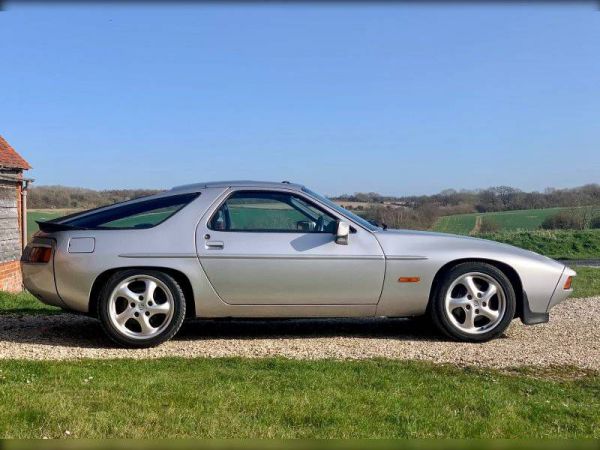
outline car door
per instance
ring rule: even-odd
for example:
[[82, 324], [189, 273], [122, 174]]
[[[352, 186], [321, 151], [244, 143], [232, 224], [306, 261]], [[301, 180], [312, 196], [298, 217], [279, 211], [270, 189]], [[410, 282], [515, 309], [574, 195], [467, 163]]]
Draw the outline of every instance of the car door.
[[203, 217], [197, 229], [197, 250], [200, 261], [213, 287], [224, 302], [235, 305], [364, 305], [377, 303], [381, 293], [385, 269], [384, 255], [376, 238], [368, 231], [354, 224], [346, 246], [335, 243], [337, 221], [345, 218], [297, 191], [262, 189], [232, 189], [223, 200]]

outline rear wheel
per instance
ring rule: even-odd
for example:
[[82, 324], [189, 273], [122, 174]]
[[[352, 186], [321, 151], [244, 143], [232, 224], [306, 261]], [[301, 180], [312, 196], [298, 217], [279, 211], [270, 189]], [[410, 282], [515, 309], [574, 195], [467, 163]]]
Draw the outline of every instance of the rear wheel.
[[172, 277], [159, 271], [132, 269], [118, 272], [109, 279], [100, 295], [98, 306], [98, 315], [105, 331], [110, 338], [119, 345], [135, 348], [153, 347], [170, 339], [177, 333], [182, 324], [185, 316], [185, 299], [181, 287]]
[[433, 297], [431, 311], [432, 318], [437, 327], [447, 335], [454, 339], [471, 342], [482, 342], [495, 338], [504, 332], [514, 317], [516, 305], [516, 298], [514, 290], [510, 281], [503, 272], [496, 267], [486, 263], [473, 262], [460, 264], [451, 269], [439, 284]]

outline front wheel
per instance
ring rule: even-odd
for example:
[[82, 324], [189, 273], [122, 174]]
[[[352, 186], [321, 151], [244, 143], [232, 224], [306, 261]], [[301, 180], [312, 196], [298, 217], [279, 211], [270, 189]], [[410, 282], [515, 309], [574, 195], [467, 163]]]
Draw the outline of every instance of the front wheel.
[[444, 277], [436, 290], [432, 299], [431, 312], [432, 318], [437, 327], [444, 333], [453, 339], [470, 342], [482, 342], [495, 338], [504, 332], [514, 317], [516, 305], [516, 298], [514, 290], [510, 281], [504, 273], [496, 267], [490, 264], [473, 262], [460, 264], [451, 269]]
[[186, 307], [184, 295], [180, 286], [172, 277], [160, 271], [131, 269], [118, 272], [110, 277], [100, 295], [98, 306], [98, 316], [107, 335], [116, 343], [122, 346], [134, 348], [144, 348], [158, 345], [172, 338], [178, 331], [184, 320]]

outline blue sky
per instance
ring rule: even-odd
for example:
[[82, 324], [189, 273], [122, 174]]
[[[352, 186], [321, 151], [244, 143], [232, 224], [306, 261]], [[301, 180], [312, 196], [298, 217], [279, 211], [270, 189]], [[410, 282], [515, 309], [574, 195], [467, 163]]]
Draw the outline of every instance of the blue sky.
[[32, 163], [37, 184], [58, 184], [96, 188], [162, 188], [190, 182], [223, 179], [297, 180], [327, 194], [375, 191], [387, 194], [435, 193], [445, 188], [473, 188], [507, 184], [530, 190], [600, 182], [600, 11], [593, 3], [572, 5], [417, 5], [301, 4], [199, 5], [189, 4], [23, 4], [7, 2], [0, 16], [0, 133]]

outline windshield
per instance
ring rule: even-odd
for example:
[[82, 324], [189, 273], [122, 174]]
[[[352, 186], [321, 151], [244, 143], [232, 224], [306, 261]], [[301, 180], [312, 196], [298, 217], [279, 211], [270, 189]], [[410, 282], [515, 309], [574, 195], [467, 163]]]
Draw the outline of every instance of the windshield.
[[303, 186], [302, 190], [313, 197], [317, 199], [332, 209], [345, 216], [349, 218], [363, 227], [371, 231], [376, 231], [380, 229], [380, 228], [374, 225], [363, 218], [349, 211], [325, 197], [308, 189]]

